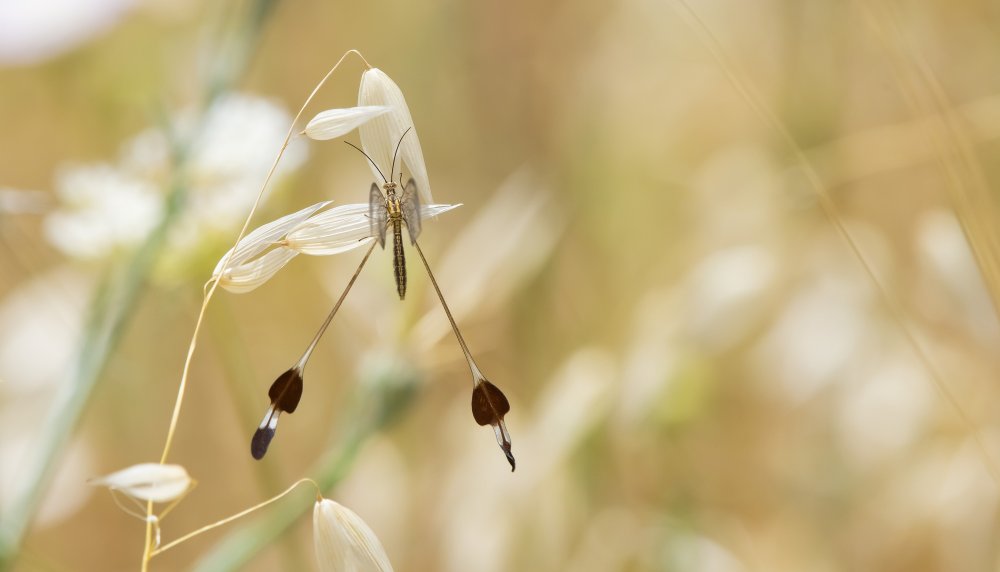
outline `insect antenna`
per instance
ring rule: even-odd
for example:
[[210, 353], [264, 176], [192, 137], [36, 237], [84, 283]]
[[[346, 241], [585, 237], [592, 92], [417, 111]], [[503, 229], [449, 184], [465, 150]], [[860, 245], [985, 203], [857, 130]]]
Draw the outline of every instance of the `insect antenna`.
[[[405, 136], [412, 128], [412, 127], [407, 128], [401, 136], [397, 144], [396, 148], [394, 152], [393, 158], [390, 170], [390, 177], [394, 170], [394, 166], [397, 154], [400, 147], [402, 141]], [[403, 174], [401, 172], [400, 179], [400, 186], [402, 186], [402, 182], [401, 178]]]
[[[361, 153], [366, 157], [376, 170], [383, 179], [384, 182], [388, 182], [384, 175], [378, 167], [376, 163], [364, 151], [348, 141], [343, 141], [347, 144], [355, 149]], [[390, 177], [392, 173], [390, 169]]]

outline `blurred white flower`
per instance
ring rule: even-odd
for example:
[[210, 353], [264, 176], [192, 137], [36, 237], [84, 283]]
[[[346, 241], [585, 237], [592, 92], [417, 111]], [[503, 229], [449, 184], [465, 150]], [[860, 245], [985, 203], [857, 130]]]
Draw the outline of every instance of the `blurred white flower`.
[[126, 468], [103, 477], [92, 479], [89, 483], [96, 486], [104, 486], [112, 490], [141, 501], [168, 502], [177, 499], [188, 491], [194, 483], [183, 466], [177, 465], [153, 463], [141, 463]]
[[[287, 133], [292, 117], [284, 107], [268, 99], [241, 93], [232, 93], [219, 98], [202, 118], [200, 127], [193, 123], [197, 118], [191, 111], [184, 121], [196, 135], [191, 143], [191, 156], [188, 167], [195, 196], [220, 194], [249, 209]], [[292, 139], [274, 175], [279, 178], [298, 168], [308, 156], [308, 145], [300, 139]], [[234, 214], [219, 210], [212, 215], [226, 215], [241, 220], [246, 211]], [[215, 205], [213, 201], [201, 206], [207, 207], [216, 206], [222, 207], [235, 205]]]
[[130, 175], [105, 164], [65, 168], [57, 175], [56, 190], [62, 206], [46, 217], [44, 227], [46, 235], [52, 244], [70, 256], [92, 258], [106, 255], [117, 249], [136, 245], [155, 227], [162, 215], [162, 198], [156, 186], [148, 181]]
[[[232, 93], [220, 97], [202, 117], [193, 108], [177, 113], [172, 127], [177, 133], [178, 140], [189, 145], [188, 158], [185, 164], [185, 183], [189, 188], [186, 210], [171, 237], [171, 247], [187, 250], [199, 244], [205, 233], [228, 230], [241, 223], [251, 207], [287, 132], [293, 117], [282, 106], [268, 99], [241, 93]], [[164, 184], [171, 169], [170, 139], [159, 129], [151, 129], [140, 134], [127, 144], [122, 157], [122, 164], [125, 169]], [[292, 139], [274, 175], [272, 185], [299, 168], [308, 156], [308, 148], [303, 140]]]
[[0, 2], [0, 65], [30, 65], [52, 58], [70, 50], [98, 36], [116, 24], [134, 4], [136, 0], [43, 0]]
[[[49, 270], [19, 285], [0, 300], [0, 507], [11, 506], [31, 488], [33, 475], [24, 467], [36, 465], [42, 448], [43, 428], [50, 420], [54, 405], [67, 388], [92, 287], [89, 277], [67, 266]], [[57, 522], [74, 514], [89, 499], [92, 489], [82, 486], [87, 476], [94, 474], [91, 449], [85, 434], [74, 440], [60, 462], [60, 466], [40, 508], [36, 524], [45, 525]]]
[[[359, 90], [358, 106], [388, 106], [390, 111], [371, 120], [359, 127], [363, 149], [378, 167], [371, 166], [373, 174], [377, 181], [383, 177], [392, 180], [392, 161], [398, 144], [399, 152], [398, 163], [400, 170], [405, 163], [421, 194], [421, 203], [431, 204], [433, 200], [419, 139], [407, 105], [400, 89], [385, 73], [376, 68], [370, 68], [363, 73]], [[406, 133], [401, 143], [400, 138]]]
[[[284, 108], [268, 100], [244, 94], [229, 94], [219, 98], [203, 115], [192, 109], [175, 114], [171, 127], [179, 144], [188, 146], [183, 178], [188, 190], [185, 208], [170, 237], [172, 249], [184, 251], [202, 243], [207, 233], [229, 230], [240, 223], [252, 204], [293, 119]], [[105, 256], [119, 248], [132, 246], [143, 240], [162, 218], [164, 189], [174, 168], [170, 140], [161, 129], [148, 129], [125, 144], [119, 163], [65, 168], [57, 178], [56, 189], [61, 205], [45, 220], [46, 235], [55, 246], [70, 256], [89, 258]], [[273, 177], [276, 182], [303, 163], [309, 151], [302, 140], [292, 140]]]
[[[344, 205], [313, 215], [331, 202], [321, 202], [266, 224], [252, 231], [238, 243], [229, 265], [220, 280], [220, 286], [231, 292], [238, 293], [249, 292], [265, 283], [298, 254], [317, 255], [331, 255], [348, 251], [368, 243], [372, 237], [367, 204], [354, 204]], [[421, 209], [423, 217], [431, 217], [456, 208], [461, 205], [423, 205]], [[213, 274], [213, 279], [219, 279], [225, 254], [217, 264]]]
[[692, 270], [688, 278], [688, 302], [685, 306], [688, 315], [684, 325], [690, 335], [715, 350], [721, 350], [739, 342], [756, 328], [766, 316], [769, 310], [765, 296], [771, 291], [778, 265], [775, 256], [764, 247], [747, 245], [724, 249], [708, 255]]
[[[35, 407], [47, 401], [38, 392], [52, 389], [68, 377], [71, 361], [77, 348], [92, 285], [85, 275], [75, 272], [69, 267], [61, 267], [46, 272], [18, 286], [0, 301], [0, 381], [0, 393], [5, 399], [0, 402], [3, 406], [14, 405], [14, 395], [21, 395]], [[25, 410], [25, 404], [17, 403], [18, 410]], [[9, 418], [4, 409], [0, 417]]]
[[336, 138], [346, 134], [373, 118], [391, 111], [388, 106], [362, 106], [353, 108], [333, 109], [323, 111], [316, 115], [307, 125], [304, 132], [308, 137], [318, 140], [327, 140]]
[[830, 384], [841, 379], [844, 368], [866, 347], [871, 335], [870, 294], [859, 287], [862, 283], [859, 279], [851, 280], [832, 275], [817, 280], [791, 296], [772, 328], [757, 345], [754, 351], [760, 379], [772, 380], [777, 391], [791, 403], [802, 403]]
[[358, 515], [349, 509], [329, 499], [321, 499], [316, 502], [313, 515], [314, 533], [314, 545], [319, 568], [322, 572], [384, 572], [393, 570], [387, 554], [373, 531]]
[[911, 451], [913, 446], [927, 429], [927, 420], [935, 404], [932, 383], [925, 368], [913, 358], [909, 348], [901, 348], [895, 351], [884, 351], [863, 363], [858, 376], [849, 376], [839, 399], [840, 403], [837, 412], [837, 436], [846, 461], [861, 471], [883, 468]]

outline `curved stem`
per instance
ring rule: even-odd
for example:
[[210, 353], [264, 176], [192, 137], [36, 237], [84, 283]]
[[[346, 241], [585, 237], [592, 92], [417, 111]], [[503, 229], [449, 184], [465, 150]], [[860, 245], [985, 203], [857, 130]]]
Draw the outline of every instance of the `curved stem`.
[[153, 551], [150, 556], [156, 556], [190, 539], [203, 533], [238, 519], [277, 501], [290, 493], [301, 484], [307, 482], [312, 484], [317, 489], [317, 497], [320, 493], [320, 486], [313, 480], [308, 478], [304, 478], [297, 481], [281, 493], [269, 499], [242, 511], [211, 524], [204, 526], [181, 537]]
[[[233, 249], [225, 256], [218, 275], [223, 277], [228, 268], [236, 246], [247, 233], [250, 223], [293, 135], [296, 124], [317, 93], [348, 56], [355, 53], [370, 68], [369, 64], [358, 51], [352, 49], [344, 53], [314, 88], [293, 119], [280, 149], [270, 168], [240, 231], [234, 243]], [[198, 315], [183, 367], [177, 394], [160, 460], [161, 464], [165, 463], [169, 455], [183, 403], [191, 365], [197, 342], [207, 308], [219, 284], [216, 279], [205, 295]], [[143, 557], [143, 570], [145, 570], [150, 556], [147, 548]], [[151, 534], [152, 524], [147, 520], [147, 537]], [[152, 507], [148, 507], [147, 517], [151, 515]]]
[[[344, 53], [341, 57], [316, 86], [307, 98], [294, 118], [280, 149], [269, 170], [231, 250], [225, 256], [218, 275], [224, 276], [236, 247], [246, 234], [252, 219], [293, 135], [295, 125], [319, 90], [347, 57], [352, 54], [356, 54], [368, 65], [360, 53], [352, 49]], [[183, 368], [177, 396], [160, 462], [161, 464], [166, 462], [171, 447], [184, 397], [191, 363], [206, 310], [218, 286], [219, 281], [213, 281], [204, 298], [196, 323]]]

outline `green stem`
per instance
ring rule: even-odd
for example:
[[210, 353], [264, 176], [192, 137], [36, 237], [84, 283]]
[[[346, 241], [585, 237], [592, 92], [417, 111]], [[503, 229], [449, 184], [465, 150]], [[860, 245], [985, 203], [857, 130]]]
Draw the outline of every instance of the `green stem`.
[[178, 183], [170, 192], [164, 217], [142, 245], [115, 275], [104, 281], [95, 293], [72, 374], [58, 396], [44, 425], [37, 452], [23, 473], [32, 477], [25, 480], [29, 489], [15, 497], [0, 525], [0, 570], [5, 570], [12, 565], [29, 524], [41, 501], [61, 453], [65, 448], [98, 380], [104, 371], [111, 355], [118, 344], [139, 297], [145, 278], [151, 270], [183, 203], [186, 192], [185, 186]]
[[[120, 341], [141, 293], [146, 279], [153, 267], [173, 225], [183, 208], [187, 192], [183, 174], [186, 155], [181, 144], [175, 156], [175, 163], [163, 218], [137, 251], [114, 272], [114, 276], [97, 289], [83, 333], [73, 372], [54, 404], [43, 428], [37, 452], [22, 473], [27, 487], [4, 511], [0, 526], [0, 572], [12, 568], [30, 523], [51, 480], [55, 466], [71, 437], [96, 385]], [[216, 68], [204, 90], [206, 108], [238, 78], [245, 69], [264, 23], [274, 4], [274, 0], [258, 0], [249, 7], [244, 25], [232, 45], [235, 56]]]

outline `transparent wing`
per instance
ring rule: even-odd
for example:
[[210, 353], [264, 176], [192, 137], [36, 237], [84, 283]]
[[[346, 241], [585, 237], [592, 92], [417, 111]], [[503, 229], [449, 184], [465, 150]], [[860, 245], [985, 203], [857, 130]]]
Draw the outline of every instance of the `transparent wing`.
[[373, 182], [370, 190], [369, 207], [369, 212], [371, 236], [376, 237], [383, 249], [385, 245], [385, 236], [387, 224], [387, 212], [383, 196], [377, 184]]
[[415, 182], [411, 179], [407, 183], [401, 197], [401, 210], [411, 239], [411, 243], [415, 242], [421, 231], [421, 208], [419, 196]]

